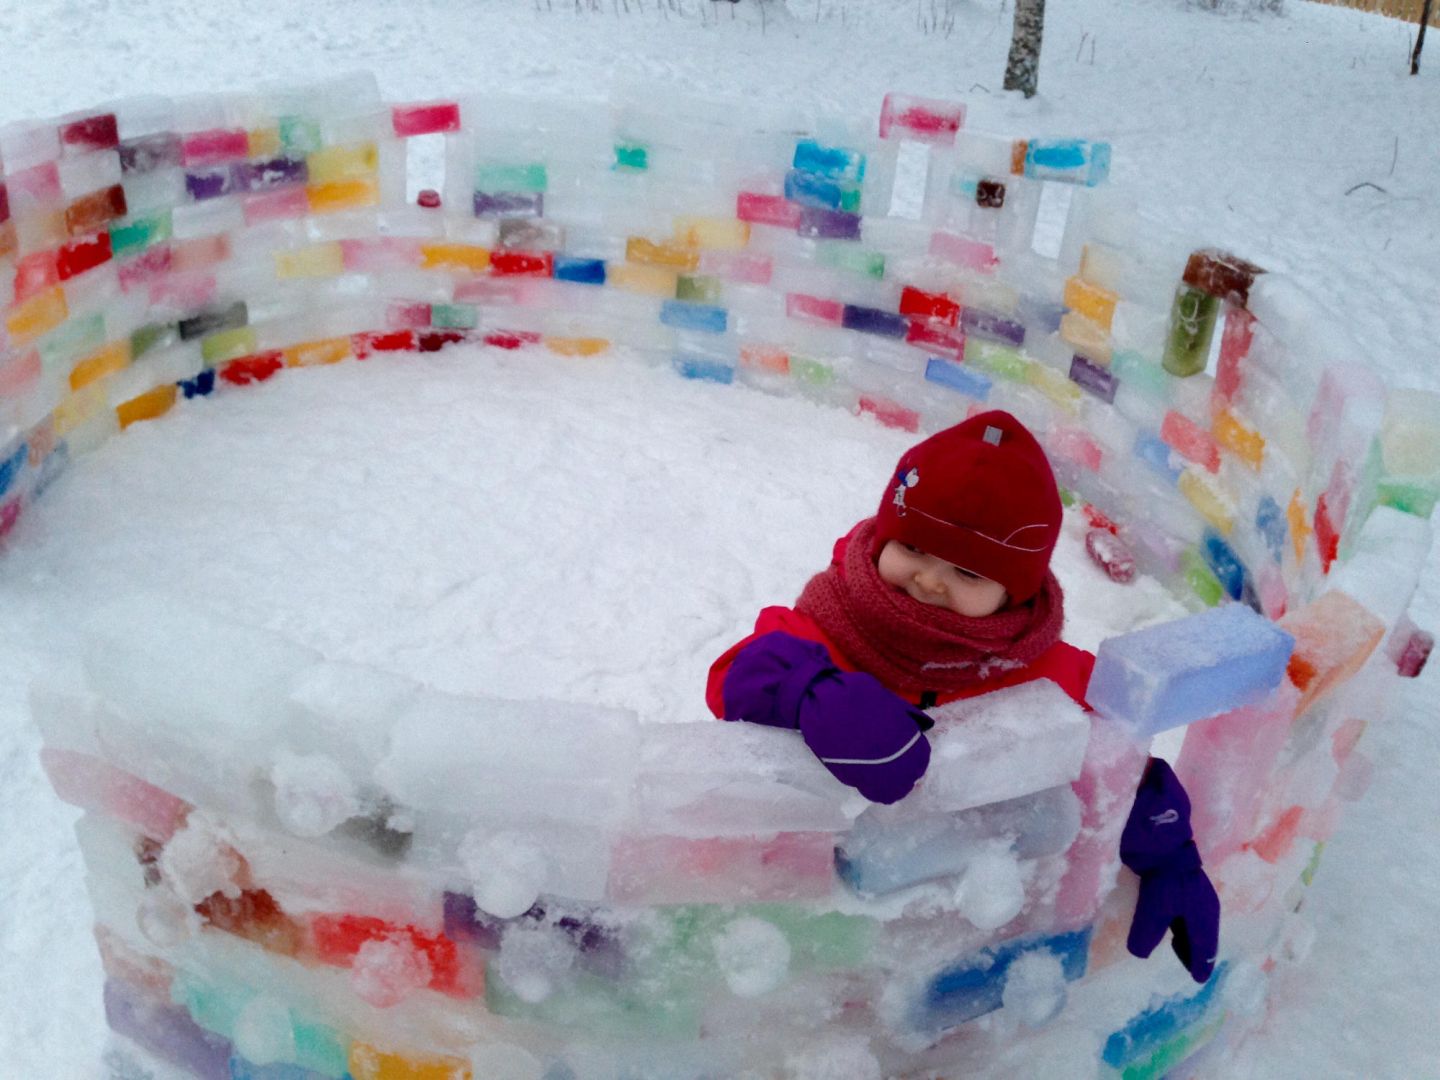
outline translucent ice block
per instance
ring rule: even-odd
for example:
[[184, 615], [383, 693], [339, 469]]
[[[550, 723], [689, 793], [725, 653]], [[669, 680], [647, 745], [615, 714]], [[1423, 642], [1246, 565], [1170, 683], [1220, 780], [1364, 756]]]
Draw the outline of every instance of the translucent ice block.
[[1290, 613], [1280, 620], [1279, 627], [1294, 639], [1294, 651], [1288, 662], [1289, 679], [1302, 693], [1298, 711], [1302, 712], [1358, 671], [1384, 636], [1385, 627], [1379, 618], [1346, 593], [1332, 589], [1305, 607]]
[[831, 833], [782, 833], [768, 836], [699, 838], [664, 836], [623, 836], [616, 844], [607, 894], [620, 903], [723, 903], [828, 897], [835, 885], [834, 838]]
[[1109, 639], [1101, 644], [1086, 696], [1092, 707], [1149, 735], [1227, 711], [1263, 699], [1279, 684], [1296, 644], [1294, 637], [1242, 604], [1228, 604], [1206, 612]]
[[882, 104], [879, 131], [881, 139], [901, 138], [940, 145], [953, 144], [964, 122], [965, 106], [961, 103], [914, 97], [893, 92], [886, 94]]

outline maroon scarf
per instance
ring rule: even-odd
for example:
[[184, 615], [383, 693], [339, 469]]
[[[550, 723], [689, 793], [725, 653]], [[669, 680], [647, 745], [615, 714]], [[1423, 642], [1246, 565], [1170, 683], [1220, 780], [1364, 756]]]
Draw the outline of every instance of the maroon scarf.
[[1047, 573], [1040, 592], [1027, 603], [976, 619], [920, 602], [880, 579], [873, 550], [875, 521], [872, 517], [856, 526], [847, 539], [842, 559], [810, 579], [796, 604], [796, 610], [812, 618], [855, 668], [873, 675], [894, 692], [916, 700], [926, 691], [948, 694], [963, 691], [1032, 663], [1059, 639], [1063, 620], [1063, 593], [1053, 573]]

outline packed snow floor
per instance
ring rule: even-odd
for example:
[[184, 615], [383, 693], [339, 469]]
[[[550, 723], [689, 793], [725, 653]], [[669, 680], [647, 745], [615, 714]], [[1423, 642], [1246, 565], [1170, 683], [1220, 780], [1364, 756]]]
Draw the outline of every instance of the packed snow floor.
[[[804, 404], [691, 383], [622, 363], [456, 352], [410, 362], [292, 373], [252, 392], [195, 404], [129, 433], [68, 474], [22, 526], [0, 561], [0, 978], [0, 1076], [68, 1079], [93, 1075], [103, 1040], [98, 974], [69, 810], [48, 792], [23, 700], [28, 679], [51, 663], [77, 608], [100, 596], [155, 589], [294, 635], [337, 656], [395, 667], [444, 687], [601, 700], [680, 720], [702, 715], [697, 686], [710, 655], [744, 629], [757, 604], [790, 598], [842, 529], [875, 507], [874, 483], [836, 480], [885, 474], [908, 437]], [[791, 0], [791, 20], [709, 0], [508, 0], [465, 4], [350, 0], [193, 7], [165, 0], [0, 1], [0, 121], [56, 114], [124, 95], [230, 89], [372, 69], [391, 101], [487, 90], [600, 97], [614, 79], [726, 96], [773, 96], [856, 115], [874, 115], [886, 90], [968, 100], [970, 127], [1007, 134], [1082, 135], [1114, 142], [1113, 184], [1134, 201], [1138, 218], [1165, 222], [1289, 274], [1352, 330], [1368, 363], [1395, 385], [1440, 389], [1440, 212], [1433, 179], [1440, 174], [1440, 53], [1417, 79], [1404, 75], [1412, 29], [1395, 21], [1290, 0], [1284, 17], [1222, 18], [1171, 0], [1076, 0], [1049, 11], [1038, 98], [999, 94], [1011, 12], [997, 0]], [[1440, 937], [1439, 744], [1432, 670], [1405, 689], [1389, 719], [1361, 744], [1378, 762], [1373, 790], [1345, 816], [1308, 897], [1318, 933], [1303, 977], [1281, 988], [1274, 1018], [1227, 1075], [1239, 1078], [1440, 1078], [1440, 970], [1429, 960]], [[1137, 590], [1115, 605], [1070, 542], [1058, 567], [1071, 593], [1069, 637], [1081, 644], [1163, 613], [1163, 600]], [[1440, 588], [1431, 574], [1411, 614], [1424, 627], [1440, 626]]]

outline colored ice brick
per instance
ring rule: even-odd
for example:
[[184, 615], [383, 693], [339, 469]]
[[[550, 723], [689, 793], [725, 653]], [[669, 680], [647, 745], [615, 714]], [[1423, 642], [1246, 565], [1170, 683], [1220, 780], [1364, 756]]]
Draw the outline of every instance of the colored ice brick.
[[1059, 958], [1065, 981], [1072, 982], [1083, 977], [1086, 969], [1091, 931], [1087, 928], [1046, 937], [1031, 937], [984, 949], [941, 971], [928, 982], [911, 1020], [917, 1029], [928, 1032], [944, 1031], [999, 1009], [1002, 1005], [1006, 979], [1012, 964], [1028, 954], [1047, 953]]
[[1259, 432], [1243, 423], [1227, 409], [1222, 409], [1215, 413], [1212, 422], [1212, 435], [1219, 446], [1232, 452], [1251, 468], [1258, 472], [1262, 467], [1266, 442]]
[[607, 895], [616, 902], [656, 904], [794, 900], [827, 897], [834, 887], [834, 837], [828, 833], [781, 833], [774, 836], [689, 838], [672, 836], [624, 836], [615, 844]]
[[886, 257], [883, 253], [864, 250], [849, 244], [826, 244], [817, 246], [816, 261], [821, 265], [832, 267], [879, 280], [885, 277]]
[[728, 313], [723, 307], [677, 300], [666, 300], [661, 305], [660, 320], [663, 324], [683, 330], [691, 330], [709, 333], [724, 333], [728, 328]]
[[792, 161], [792, 168], [822, 177], [857, 182], [862, 181], [865, 175], [866, 157], [861, 151], [835, 146], [826, 146], [810, 138], [797, 141]]
[[126, 822], [159, 840], [168, 840], [183, 822], [191, 807], [184, 801], [137, 777], [90, 755], [51, 747], [41, 749], [41, 762], [57, 794], [64, 800], [84, 809], [98, 811]]
[[349, 1062], [349, 1074], [352, 1080], [472, 1080], [472, 1070], [467, 1062], [457, 1057], [391, 1052], [383, 1050], [364, 1042], [357, 1041], [350, 1047]]
[[238, 190], [235, 180], [234, 171], [227, 167], [198, 170], [187, 170], [185, 174], [185, 188], [190, 199], [199, 202], [231, 194]]
[[915, 97], [892, 92], [886, 94], [883, 100], [878, 132], [882, 139], [900, 138], [940, 145], [953, 145], [959, 130], [963, 126], [966, 109], [962, 103]]
[[539, 162], [486, 162], [477, 166], [475, 177], [475, 190], [482, 191], [517, 193], [545, 193], [548, 189], [548, 171], [546, 166]]
[[1102, 1052], [1102, 1061], [1118, 1070], [1149, 1055], [1182, 1031], [1202, 1020], [1209, 1012], [1227, 973], [1227, 965], [1221, 964], [1206, 983], [1194, 993], [1177, 995], [1143, 1011], [1108, 1038]]
[[839, 325], [843, 322], [845, 305], [838, 301], [796, 293], [786, 294], [786, 315], [791, 318], [798, 318]]
[[553, 255], [549, 252], [528, 252], [509, 249], [495, 249], [490, 254], [490, 268], [492, 273], [498, 276], [550, 277], [553, 266]]
[[166, 384], [136, 396], [116, 406], [115, 411], [118, 424], [122, 430], [137, 422], [158, 418], [170, 410], [176, 401], [178, 389], [175, 384]]
[[604, 285], [606, 280], [606, 266], [604, 260], [560, 255], [555, 255], [553, 267], [554, 279], [583, 284]]
[[859, 210], [861, 193], [858, 186], [800, 170], [789, 170], [784, 181], [784, 198], [799, 205], [855, 212]]
[[1183, 469], [1176, 485], [1181, 493], [1208, 523], [1223, 535], [1229, 535], [1234, 525], [1235, 508], [1229, 494], [1209, 473], [1196, 470], [1192, 465]]
[[207, 166], [246, 157], [249, 149], [249, 141], [246, 131], [229, 129], [217, 129], [184, 135], [182, 142], [183, 163], [188, 166]]
[[1345, 592], [1331, 589], [1303, 608], [1285, 615], [1278, 625], [1295, 639], [1294, 653], [1289, 660], [1288, 671], [1291, 682], [1301, 691], [1300, 712], [1357, 672], [1378, 645], [1385, 633], [1385, 625]]
[[459, 131], [461, 122], [460, 107], [456, 102], [443, 101], [420, 104], [393, 106], [391, 110], [392, 129], [398, 137], [407, 137]]
[[544, 216], [544, 194], [539, 192], [491, 192], [476, 190], [473, 196], [473, 208], [474, 216], [481, 218], [529, 216], [534, 217]]
[[796, 233], [803, 237], [819, 239], [836, 239], [859, 240], [861, 231], [861, 217], [857, 214], [802, 205], [799, 210], [796, 226]]
[[1202, 537], [1200, 549], [1204, 559], [1231, 599], [1241, 600], [1251, 588], [1249, 574], [1237, 553], [1218, 533], [1208, 528]]
[[1243, 604], [1228, 604], [1198, 614], [1105, 640], [1100, 646], [1085, 698], [1099, 712], [1150, 735], [1262, 700], [1278, 686], [1296, 647], [1296, 638]]
[[1106, 403], [1113, 403], [1120, 382], [1113, 372], [1076, 353], [1072, 358], [1068, 377], [1082, 389]]
[[1039, 180], [1058, 180], [1093, 187], [1107, 179], [1111, 156], [1110, 143], [1071, 139], [1067, 140], [1029, 140], [1024, 154], [1023, 172], [1026, 177]]
[[919, 431], [920, 413], [889, 398], [874, 394], [860, 394], [856, 407], [859, 414], [872, 416], [885, 426], [911, 432]]
[[218, 331], [247, 325], [248, 319], [248, 307], [242, 300], [224, 308], [207, 311], [179, 320], [177, 327], [180, 339], [186, 341], [205, 336]]
[[741, 191], [737, 196], [736, 217], [742, 222], [767, 225], [788, 229], [796, 229], [800, 223], [801, 207], [779, 195], [771, 195]]
[[688, 379], [726, 384], [733, 382], [735, 373], [735, 367], [716, 358], [680, 353], [671, 357], [671, 364], [675, 371], [683, 377]]
[[748, 223], [728, 218], [682, 216], [676, 218], [674, 224], [674, 237], [677, 242], [688, 247], [699, 248], [703, 250], [736, 251], [744, 248], [749, 243], [750, 231]]
[[935, 293], [927, 292], [912, 286], [906, 286], [902, 290], [898, 311], [903, 315], [938, 321], [952, 327], [957, 325], [960, 315], [960, 304], [944, 293]]
[[699, 250], [672, 241], [653, 241], [643, 237], [633, 236], [627, 239], [625, 255], [627, 261], [648, 266], [660, 267], [687, 273], [693, 272], [699, 267]]
[[842, 311], [841, 325], [846, 329], [879, 336], [894, 338], [905, 338], [910, 325], [904, 317], [895, 313], [853, 304], [844, 304]]
[[110, 232], [112, 255], [117, 259], [168, 240], [171, 235], [171, 216], [169, 211], [161, 211], [112, 226]]
[[999, 262], [992, 244], [965, 236], [941, 231], [932, 234], [928, 249], [928, 253], [965, 268], [987, 273], [992, 272]]
[[1217, 299], [1226, 301], [1243, 309], [1248, 302], [1249, 292], [1257, 276], [1265, 272], [1262, 268], [1231, 254], [1214, 249], [1206, 249], [1191, 253], [1182, 276], [1182, 282]]
[[617, 170], [637, 172], [647, 170], [649, 162], [647, 144], [631, 141], [621, 141], [614, 144], [614, 166]]
[[119, 147], [122, 175], [144, 175], [161, 169], [179, 167], [183, 161], [183, 148], [179, 135], [165, 132], [124, 140]]
[[106, 226], [112, 221], [125, 215], [127, 207], [123, 186], [116, 184], [91, 193], [73, 201], [66, 207], [65, 214], [66, 229], [69, 235], [76, 236], [95, 232]]
[[722, 299], [723, 291], [722, 283], [718, 279], [704, 275], [682, 275], [677, 278], [675, 299], [702, 304], [713, 304]]
[[1111, 330], [1111, 325], [1119, 298], [1115, 293], [1089, 282], [1078, 276], [1073, 276], [1066, 281], [1063, 294], [1065, 306], [1083, 316], [1107, 331]]
[[1160, 431], [1161, 438], [1183, 456], [1213, 473], [1219, 470], [1219, 450], [1211, 436], [1183, 414], [1170, 410], [1164, 417]]
[[1009, 344], [1017, 347], [1023, 345], [1027, 331], [1023, 324], [996, 314], [967, 306], [961, 313], [961, 322], [967, 334]]
[[111, 1029], [164, 1060], [180, 1067], [199, 1080], [231, 1080], [229, 1066], [232, 1048], [229, 1041], [202, 1028], [193, 1021], [185, 1009], [161, 1000], [135, 987], [115, 979], [107, 979], [104, 990], [104, 1006], [107, 1023]]
[[1412, 627], [1408, 633], [1399, 638], [1394, 657], [1398, 674], [1405, 678], [1417, 678], [1423, 671], [1434, 646], [1434, 637], [1431, 633]]
[[255, 193], [307, 183], [309, 178], [306, 162], [302, 159], [282, 156], [236, 163], [231, 169], [234, 189], [241, 192]]
[[928, 360], [925, 375], [926, 380], [958, 391], [981, 402], [987, 401], [992, 385], [991, 380], [983, 374], [954, 361], [937, 357]]
[[91, 116], [61, 124], [58, 133], [61, 144], [66, 148], [84, 152], [90, 152], [114, 149], [118, 144], [118, 127], [116, 115], [112, 112]]

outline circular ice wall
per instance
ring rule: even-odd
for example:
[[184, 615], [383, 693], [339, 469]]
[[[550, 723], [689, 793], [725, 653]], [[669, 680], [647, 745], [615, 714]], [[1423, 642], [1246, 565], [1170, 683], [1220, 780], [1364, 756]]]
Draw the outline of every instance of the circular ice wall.
[[[1100, 531], [1183, 598], [1195, 615], [1104, 643], [1084, 714], [1043, 683], [987, 696], [940, 716], [924, 784], [895, 808], [872, 807], [833, 780], [790, 734], [742, 725], [646, 725], [624, 710], [440, 693], [392, 673], [327, 661], [288, 639], [168, 605], [111, 605], [85, 622], [82, 681], [42, 680], [32, 698], [56, 792], [87, 811], [78, 826], [97, 923], [117, 1076], [164, 1064], [203, 1077], [1211, 1075], [1263, 1014], [1268, 977], [1295, 956], [1296, 909], [1344, 800], [1364, 789], [1363, 727], [1383, 715], [1390, 681], [1422, 663], [1427, 639], [1403, 617], [1426, 551], [1440, 465], [1433, 398], [1390, 398], [1283, 282], [1232, 254], [1180, 244], [1104, 199], [1108, 145], [970, 134], [961, 105], [888, 96], [875, 126], [641, 93], [603, 104], [486, 99], [385, 106], [367, 78], [310, 88], [179, 100], [140, 99], [1, 132], [0, 253], [10, 291], [0, 365], [0, 535], [68, 462], [130, 424], [159, 417], [183, 398], [234, 391], [297, 367], [436, 350], [462, 340], [583, 359], [619, 345], [681, 376], [810, 397], [915, 433], [941, 428], [984, 406], [1009, 408], [1042, 437], [1067, 492]], [[1185, 727], [1176, 767], [1191, 793], [1198, 844], [1225, 903], [1219, 967], [1201, 987], [1165, 956], [1139, 961], [1124, 953], [1135, 879], [1118, 868], [1117, 842], [1152, 735]], [[442, 207], [406, 204], [409, 140], [442, 133], [447, 149]]]

